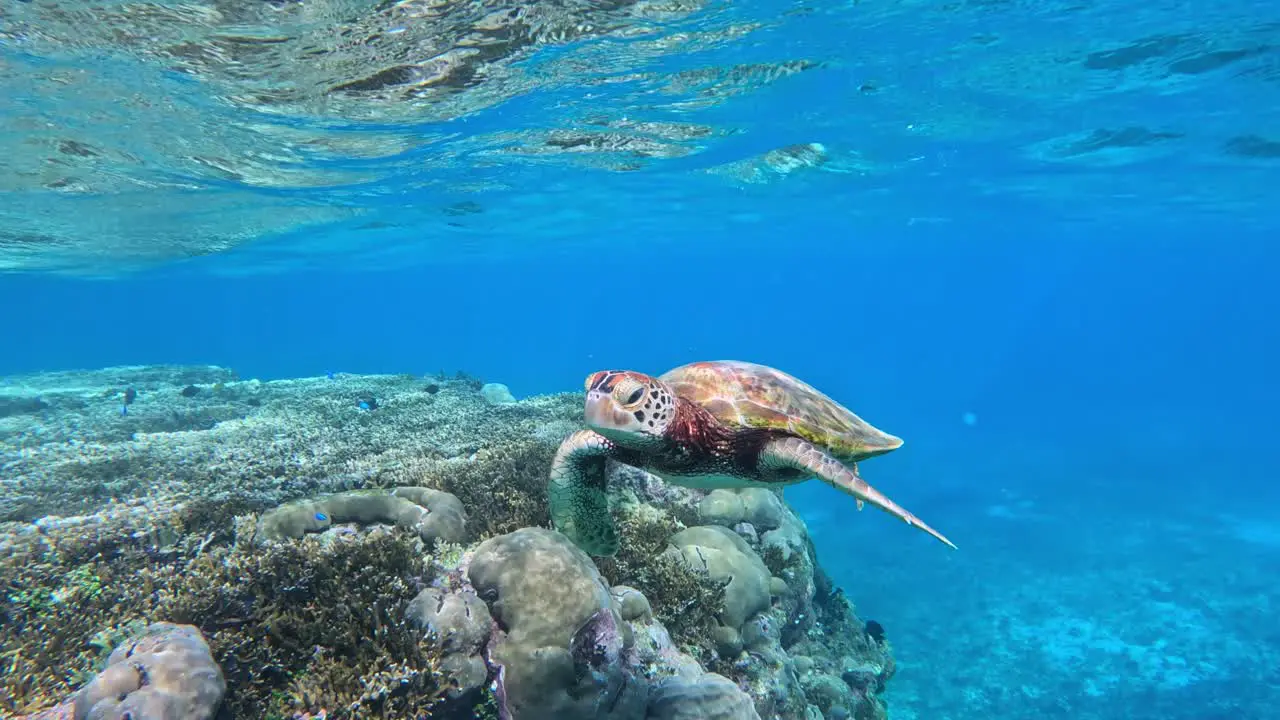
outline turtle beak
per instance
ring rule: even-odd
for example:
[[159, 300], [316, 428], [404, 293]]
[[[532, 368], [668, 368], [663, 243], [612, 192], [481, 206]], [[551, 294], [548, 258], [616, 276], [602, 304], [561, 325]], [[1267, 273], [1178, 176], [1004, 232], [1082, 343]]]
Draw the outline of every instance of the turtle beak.
[[613, 414], [611, 398], [608, 394], [590, 390], [587, 394], [584, 412], [586, 424], [590, 427], [597, 429], [604, 427], [611, 427], [615, 424], [611, 421]]
[[635, 419], [631, 413], [620, 407], [610, 393], [597, 391], [588, 392], [584, 412], [586, 424], [591, 428], [599, 432], [606, 433], [628, 432], [635, 423]]

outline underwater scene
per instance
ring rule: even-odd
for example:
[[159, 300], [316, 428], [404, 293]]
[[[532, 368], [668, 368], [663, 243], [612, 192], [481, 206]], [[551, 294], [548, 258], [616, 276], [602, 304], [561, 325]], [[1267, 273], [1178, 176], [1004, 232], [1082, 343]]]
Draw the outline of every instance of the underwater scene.
[[1050, 0], [8, 0], [0, 5], [0, 720], [1275, 720], [1280, 709], [1280, 2]]

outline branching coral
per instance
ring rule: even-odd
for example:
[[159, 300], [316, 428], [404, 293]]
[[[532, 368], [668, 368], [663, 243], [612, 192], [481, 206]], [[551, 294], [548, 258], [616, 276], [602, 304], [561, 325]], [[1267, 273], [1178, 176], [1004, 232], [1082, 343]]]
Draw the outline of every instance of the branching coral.
[[[88, 640], [141, 618], [196, 625], [205, 635], [231, 689], [224, 703], [235, 717], [289, 716], [298, 711], [327, 710], [330, 717], [415, 717], [429, 711], [443, 696], [438, 653], [406, 619], [405, 608], [432, 570], [419, 537], [399, 530], [327, 538], [313, 537], [263, 548], [228, 546], [202, 547], [200, 538], [187, 536], [164, 556], [129, 540], [133, 533], [118, 529], [116, 538], [76, 536], [74, 527], [7, 548], [0, 568], [6, 602], [0, 630], [0, 647], [5, 648], [0, 684], [0, 712], [26, 712], [55, 703], [75, 689], [74, 684], [92, 672], [100, 657]], [[101, 549], [95, 561], [80, 565], [94, 547]]]
[[468, 510], [468, 527], [479, 540], [511, 532], [524, 527], [548, 527], [549, 521], [546, 494], [547, 477], [555, 446], [546, 442], [530, 440], [481, 450], [470, 461], [441, 464], [427, 471], [423, 484], [435, 485], [457, 497]]
[[160, 563], [146, 527], [139, 519], [126, 514], [110, 532], [91, 525], [58, 526], [9, 538], [0, 548], [0, 628], [0, 711], [27, 712], [59, 702], [95, 673], [96, 665], [112, 647], [110, 628], [126, 624], [130, 605], [150, 602], [133, 583], [133, 572]]
[[428, 709], [437, 695], [438, 655], [422, 643], [420, 634], [407, 623], [404, 611], [417, 586], [429, 573], [418, 538], [396, 531], [362, 536], [340, 536], [327, 542], [317, 537], [274, 546], [267, 550], [229, 549], [209, 553], [188, 565], [191, 580], [158, 590], [160, 611], [181, 621], [199, 623], [210, 636], [216, 656], [225, 657], [224, 669], [236, 690], [230, 702], [249, 713], [260, 711], [267, 697], [287, 679], [291, 688], [287, 702], [295, 710], [349, 710], [352, 717], [374, 717]]
[[724, 610], [724, 584], [691, 569], [677, 557], [668, 554], [669, 538], [684, 528], [680, 522], [660, 509], [637, 503], [621, 503], [614, 513], [622, 542], [616, 557], [597, 560], [602, 572], [612, 585], [628, 585], [640, 590], [648, 600], [656, 618], [666, 626], [676, 644], [700, 659], [709, 659], [716, 644], [713, 634], [717, 623], [716, 618]]

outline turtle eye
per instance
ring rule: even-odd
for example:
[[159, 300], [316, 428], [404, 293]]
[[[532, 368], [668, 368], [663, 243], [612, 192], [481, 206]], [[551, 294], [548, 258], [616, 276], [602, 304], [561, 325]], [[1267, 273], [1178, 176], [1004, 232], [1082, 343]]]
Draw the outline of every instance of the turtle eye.
[[643, 398], [645, 390], [643, 384], [639, 383], [632, 379], [624, 379], [614, 388], [614, 396], [616, 400], [625, 406], [633, 405]]

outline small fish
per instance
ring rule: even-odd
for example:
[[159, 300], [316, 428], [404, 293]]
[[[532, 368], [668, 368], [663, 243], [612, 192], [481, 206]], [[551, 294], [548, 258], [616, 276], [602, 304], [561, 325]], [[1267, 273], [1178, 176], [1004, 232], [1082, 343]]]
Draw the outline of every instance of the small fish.
[[137, 398], [137, 391], [131, 387], [125, 390], [123, 394], [123, 403], [120, 412], [121, 416], [127, 416], [128, 412], [128, 406]]
[[878, 645], [882, 645], [885, 641], [885, 630], [879, 622], [874, 620], [867, 620], [864, 626], [864, 631], [867, 637]]
[[326, 373], [326, 377], [329, 379], [335, 379], [336, 376], [334, 372], [330, 371]]
[[376, 399], [370, 396], [358, 400], [357, 406], [362, 410], [371, 411], [378, 409], [378, 403]]

